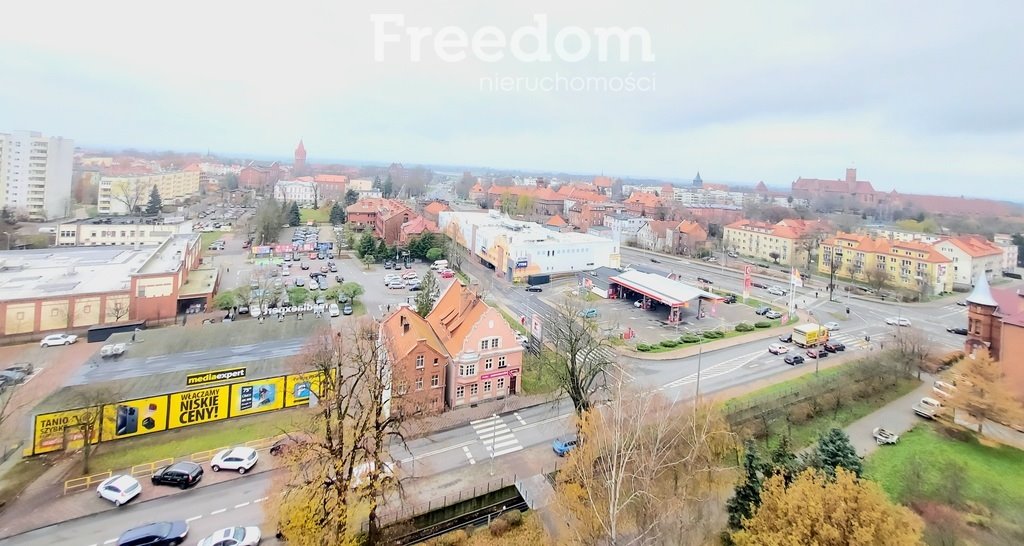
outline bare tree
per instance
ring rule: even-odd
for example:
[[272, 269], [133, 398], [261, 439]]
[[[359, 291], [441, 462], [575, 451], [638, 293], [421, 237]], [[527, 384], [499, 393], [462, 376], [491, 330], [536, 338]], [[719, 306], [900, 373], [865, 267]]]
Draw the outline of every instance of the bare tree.
[[884, 268], [870, 267], [865, 270], [865, 276], [868, 283], [874, 290], [879, 291], [887, 287], [891, 280], [891, 276], [888, 270]]
[[586, 317], [582, 300], [564, 297], [549, 318], [545, 330], [554, 350], [545, 352], [546, 357], [542, 365], [550, 367], [557, 379], [559, 386], [572, 400], [577, 415], [581, 416], [592, 408], [595, 394], [606, 384], [607, 375], [614, 364], [612, 359], [615, 353], [606, 337], [600, 334], [598, 323], [592, 318]]
[[78, 408], [74, 412], [72, 427], [76, 430], [83, 442], [82, 453], [82, 474], [90, 474], [90, 461], [93, 448], [93, 439], [98, 438], [99, 428], [102, 424], [104, 406], [115, 403], [121, 399], [116, 392], [106, 387], [98, 386], [84, 386], [72, 399], [72, 404]]
[[444, 238], [444, 254], [452, 269], [462, 272], [461, 266], [465, 257], [465, 249], [455, 240], [453, 236], [449, 235]]
[[895, 340], [895, 349], [898, 360], [898, 368], [905, 374], [910, 375], [916, 373], [919, 379], [921, 370], [931, 355], [934, 343], [923, 329], [913, 327], [899, 329], [899, 334]]
[[148, 199], [149, 193], [149, 189], [142, 184], [135, 182], [121, 181], [111, 187], [111, 198], [116, 201], [123, 204], [127, 210], [126, 214], [132, 215], [141, 211], [140, 204], [143, 199]]
[[113, 319], [112, 322], [118, 322], [129, 314], [130, 310], [128, 300], [118, 299], [106, 307], [106, 312], [107, 318]]

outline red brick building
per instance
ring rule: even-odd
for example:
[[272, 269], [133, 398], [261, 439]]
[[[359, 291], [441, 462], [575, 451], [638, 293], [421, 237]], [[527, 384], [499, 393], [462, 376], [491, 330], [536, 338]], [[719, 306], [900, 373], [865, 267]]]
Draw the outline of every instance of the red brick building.
[[394, 245], [399, 242], [402, 225], [405, 224], [415, 217], [415, 213], [407, 206], [396, 200], [383, 200], [378, 209], [375, 217], [374, 228], [374, 232], [376, 236], [382, 239], [389, 245]]
[[1006, 380], [1012, 392], [1019, 400], [1024, 401], [1024, 363], [1020, 356], [1024, 351], [1024, 294], [1015, 289], [991, 289], [985, 274], [980, 274], [973, 290], [966, 300], [968, 304], [968, 336], [964, 346], [965, 353], [971, 354], [980, 349], [987, 349], [992, 357], [1002, 364]]
[[293, 171], [292, 176], [297, 177], [306, 175], [306, 151], [302, 140], [301, 139], [294, 153]]
[[407, 304], [400, 304], [397, 310], [381, 322], [381, 339], [385, 340], [385, 346], [392, 377], [392, 390], [397, 393], [395, 410], [407, 415], [437, 414], [445, 410], [446, 375], [449, 359], [448, 353], [429, 323], [421, 317]]
[[282, 172], [278, 162], [274, 162], [267, 166], [258, 165], [254, 162], [250, 162], [249, 164], [242, 168], [239, 174], [239, 186], [244, 188], [256, 190], [262, 192], [267, 192], [282, 178]]
[[313, 177], [318, 189], [318, 194], [323, 201], [327, 201], [342, 202], [346, 191], [348, 181], [348, 177], [343, 175], [325, 174], [318, 174]]

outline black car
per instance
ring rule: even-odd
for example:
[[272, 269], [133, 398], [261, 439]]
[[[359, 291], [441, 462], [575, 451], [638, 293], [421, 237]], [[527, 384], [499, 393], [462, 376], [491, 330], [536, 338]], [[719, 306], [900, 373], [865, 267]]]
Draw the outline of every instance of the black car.
[[310, 269], [310, 265], [309, 264], [305, 262], [301, 262], [300, 264], [300, 268], [303, 270], [308, 270]]
[[969, 331], [965, 328], [961, 327], [948, 327], [950, 328], [946, 328], [947, 332], [960, 335], [967, 335]]
[[157, 469], [151, 478], [154, 485], [165, 485], [176, 486], [185, 489], [199, 482], [203, 475], [203, 470], [201, 466], [195, 463], [186, 461], [177, 463]]
[[792, 335], [790, 332], [789, 334], [785, 334], [778, 337], [779, 341], [785, 343], [791, 343], [792, 341]]
[[533, 286], [529, 286], [524, 289], [528, 292], [542, 292], [542, 288], [541, 287]]
[[839, 352], [843, 352], [846, 348], [843, 343], [835, 342], [825, 342], [824, 349], [828, 352], [834, 353]]
[[298, 441], [290, 437], [286, 437], [278, 440], [270, 447], [269, 452], [272, 456], [280, 456], [292, 449], [298, 444]]
[[771, 308], [767, 306], [763, 306], [756, 309], [755, 310], [755, 314], [760, 315], [764, 315], [771, 311]]
[[803, 364], [805, 360], [802, 356], [796, 355], [791, 355], [784, 358], [784, 362], [789, 365], [794, 365], [792, 366]]
[[768, 285], [755, 281], [754, 280], [751, 284], [752, 287], [764, 289], [768, 288]]
[[335, 278], [338, 283], [343, 283], [344, 281], [344, 280], [343, 276], [339, 275], [336, 275]]
[[737, 297], [734, 295], [727, 295], [722, 301], [726, 304], [732, 304], [737, 302]]
[[708, 284], [713, 284], [713, 281], [709, 279], [702, 277], [697, 277], [697, 281], [701, 283]]
[[151, 523], [125, 531], [117, 540], [117, 546], [173, 546], [183, 543], [189, 531], [189, 525], [184, 521], [176, 521]]
[[654, 258], [650, 258], [650, 261], [653, 263], [661, 263], [660, 261]]

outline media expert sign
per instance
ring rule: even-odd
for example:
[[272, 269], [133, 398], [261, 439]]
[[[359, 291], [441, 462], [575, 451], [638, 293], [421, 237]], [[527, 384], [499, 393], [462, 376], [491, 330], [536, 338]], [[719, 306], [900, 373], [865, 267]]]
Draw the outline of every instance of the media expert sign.
[[220, 386], [210, 388], [170, 394], [168, 428], [172, 429], [219, 420], [227, 418], [229, 405], [228, 400], [230, 386]]
[[152, 397], [105, 405], [103, 415], [103, 422], [101, 439], [105, 441], [129, 437], [166, 430], [168, 415], [168, 395]]
[[[37, 415], [35, 419], [33, 450], [33, 454], [39, 454], [62, 450], [65, 446], [65, 438], [67, 441], [67, 448], [75, 448], [82, 445], [84, 436], [80, 426], [80, 416], [88, 415], [92, 412], [96, 412], [97, 408], [78, 409]], [[90, 443], [96, 443], [99, 438], [99, 426], [92, 426]]]
[[192, 386], [234, 379], [246, 377], [246, 367], [236, 368], [186, 375], [186, 386]]

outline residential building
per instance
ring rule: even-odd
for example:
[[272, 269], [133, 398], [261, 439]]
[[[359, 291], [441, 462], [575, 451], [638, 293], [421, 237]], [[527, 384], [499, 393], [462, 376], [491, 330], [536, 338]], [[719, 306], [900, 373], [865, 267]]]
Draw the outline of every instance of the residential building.
[[313, 180], [280, 180], [274, 186], [274, 198], [280, 202], [295, 202], [301, 207], [312, 207], [319, 204], [318, 186]]
[[316, 185], [318, 194], [323, 201], [343, 202], [347, 187], [348, 177], [343, 175], [325, 174], [316, 174], [313, 178]]
[[1014, 243], [1012, 235], [1006, 234], [995, 234], [993, 242], [1002, 249], [1003, 253], [1002, 271], [1009, 272], [1015, 271], [1019, 264], [1018, 246]]
[[1024, 362], [1019, 356], [1024, 353], [1024, 292], [1015, 288], [995, 289], [990, 288], [986, 275], [981, 275], [975, 280], [973, 292], [966, 298], [967, 306], [967, 323], [968, 335], [964, 345], [965, 354], [972, 355], [979, 350], [987, 350], [992, 357], [1001, 363], [1004, 379], [1011, 392], [1019, 401], [1024, 402]]
[[743, 216], [743, 207], [734, 205], [693, 205], [691, 206], [685, 206], [683, 212], [693, 218], [699, 219], [703, 224], [714, 224], [719, 226], [723, 226], [741, 220]]
[[193, 231], [193, 222], [186, 221], [184, 217], [139, 217], [118, 216], [114, 217], [78, 219], [58, 224], [55, 243], [56, 246], [103, 246], [144, 245], [159, 245], [172, 236], [178, 234], [187, 234]]
[[593, 185], [598, 193], [605, 196], [610, 196], [614, 185], [614, 181], [611, 177], [603, 176], [595, 176], [593, 179]]
[[374, 226], [374, 232], [376, 236], [382, 239], [389, 245], [394, 245], [398, 243], [400, 238], [402, 226], [407, 223], [417, 215], [410, 208], [400, 201], [388, 199], [385, 199], [380, 201], [375, 217]]
[[192, 304], [210, 305], [219, 280], [217, 268], [202, 268], [200, 234], [178, 234], [167, 238], [161, 245], [141, 247], [126, 246], [68, 247], [0, 252], [0, 331], [5, 336], [37, 337], [52, 332], [84, 333], [90, 326], [128, 321], [143, 320], [158, 322], [172, 320]]
[[434, 201], [425, 206], [422, 213], [423, 217], [436, 225], [439, 219], [439, 213], [445, 211], [451, 210], [447, 204], [436, 201]]
[[605, 213], [603, 224], [619, 234], [619, 239], [621, 243], [627, 245], [636, 244], [638, 232], [650, 219], [627, 212], [616, 212], [611, 214]]
[[[515, 333], [497, 310], [487, 305], [477, 293], [458, 282], [453, 282], [445, 289], [426, 319], [447, 351], [451, 360], [446, 384], [449, 406], [454, 408], [502, 398], [517, 393], [521, 387], [523, 348], [516, 340]], [[442, 216], [442, 223], [445, 216], [458, 213], [444, 212]]]
[[[659, 219], [663, 217], [665, 212], [665, 207], [661, 198], [653, 193], [638, 191], [634, 191], [624, 202], [626, 209], [635, 214], [641, 216]], [[674, 195], [674, 188], [672, 192], [666, 195]]]
[[373, 228], [376, 223], [377, 212], [385, 200], [381, 198], [363, 198], [346, 208], [347, 222], [360, 229]]
[[839, 232], [833, 237], [822, 242], [818, 254], [818, 272], [824, 275], [831, 275], [834, 266], [836, 279], [850, 279], [870, 284], [872, 270], [887, 271], [885, 286], [916, 294], [935, 295], [953, 290], [952, 261], [933, 246], [917, 241], [899, 241], [872, 237], [865, 235]]
[[881, 237], [898, 241], [917, 241], [929, 244], [933, 244], [942, 240], [944, 236], [935, 234], [909, 231], [893, 228], [888, 226], [872, 225], [863, 227], [863, 231], [874, 237]]
[[370, 179], [356, 178], [358, 179], [350, 179], [347, 185], [347, 190], [352, 190], [358, 193], [360, 199], [365, 198], [382, 198], [382, 191], [378, 188], [374, 188], [374, 181]]
[[637, 245], [638, 247], [659, 252], [672, 252], [674, 249], [674, 235], [678, 226], [678, 222], [653, 220], [643, 225], [637, 232]]
[[476, 182], [470, 189], [468, 193], [468, 199], [472, 201], [478, 201], [483, 199], [487, 196], [487, 192], [483, 186], [480, 182]]
[[439, 229], [468, 251], [468, 259], [481, 260], [491, 266], [508, 280], [519, 281], [533, 274], [546, 274], [555, 275], [590, 270], [603, 266], [617, 267], [620, 260], [618, 245], [612, 240], [583, 233], [552, 231], [539, 224], [511, 219], [495, 210], [485, 212], [468, 212], [446, 211], [440, 213]]
[[399, 245], [407, 245], [410, 240], [423, 234], [428, 232], [433, 233], [438, 233], [437, 224], [427, 219], [422, 216], [416, 215], [407, 222], [403, 223], [400, 229], [399, 241]]
[[952, 261], [952, 278], [954, 290], [967, 290], [971, 288], [974, 280], [983, 275], [990, 280], [1001, 275], [1004, 261], [1004, 253], [1003, 249], [981, 236], [975, 235], [969, 235], [946, 238], [932, 244], [936, 249]]
[[156, 188], [164, 205], [173, 204], [181, 204], [185, 199], [199, 194], [200, 174], [197, 170], [182, 170], [166, 172], [132, 175], [101, 175], [98, 188], [97, 210], [100, 215], [114, 215], [137, 214], [145, 209], [148, 203], [152, 189]]
[[0, 133], [0, 208], [7, 208], [19, 214], [24, 214], [34, 220], [46, 220], [65, 217], [70, 215], [74, 158], [74, 140], [58, 137], [44, 137], [40, 132], [26, 131], [16, 131], [9, 134]]
[[723, 239], [726, 247], [742, 255], [792, 266], [808, 265], [808, 258], [817, 241], [823, 236], [824, 224], [818, 221], [806, 221], [795, 219], [787, 219], [774, 224], [745, 220], [734, 222], [725, 227]]
[[419, 316], [410, 305], [403, 303], [398, 305], [397, 310], [385, 318], [380, 324], [380, 334], [383, 341], [392, 378], [391, 390], [398, 395], [392, 398], [398, 403], [391, 409], [405, 415], [427, 415], [443, 412], [447, 405], [446, 387], [448, 383], [449, 353], [427, 320]]
[[259, 165], [254, 162], [250, 162], [239, 171], [239, 187], [249, 189], [256, 190], [260, 192], [269, 192], [273, 187], [281, 178], [283, 174], [279, 163], [276, 161], [267, 165]]
[[673, 249], [675, 253], [688, 256], [705, 247], [707, 243], [708, 233], [699, 223], [691, 220], [684, 220], [677, 225]]

